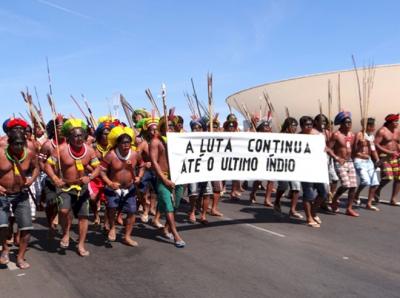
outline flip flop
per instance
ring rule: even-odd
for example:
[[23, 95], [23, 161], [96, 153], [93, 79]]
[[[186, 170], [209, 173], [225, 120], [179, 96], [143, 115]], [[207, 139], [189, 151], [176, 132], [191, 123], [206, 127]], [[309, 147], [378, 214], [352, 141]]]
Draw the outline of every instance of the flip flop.
[[185, 247], [186, 243], [182, 240], [178, 240], [180, 241], [175, 241], [175, 247], [180, 248], [181, 248]]
[[109, 232], [107, 236], [107, 237], [109, 241], [113, 242], [116, 241], [116, 235], [115, 233], [112, 237], [112, 234], [111, 237]]
[[312, 223], [307, 223], [308, 228], [309, 227], [316, 228], [320, 228], [320, 224], [319, 224], [316, 222], [310, 222]]
[[168, 232], [167, 233], [163, 233], [163, 235], [166, 239], [170, 240], [174, 240], [174, 237], [172, 233]]
[[391, 207], [392, 206], [396, 206], [400, 207], [400, 202], [390, 202]]
[[210, 222], [208, 220], [204, 219], [199, 219], [199, 222], [204, 225], [206, 225]]
[[212, 216], [221, 217], [223, 217], [223, 214], [219, 212], [215, 212], [211, 211], [209, 214]]
[[90, 255], [90, 252], [87, 250], [82, 250], [78, 248], [77, 251], [78, 255], [82, 257], [86, 257]]
[[69, 245], [69, 240], [64, 242], [62, 239], [60, 242], [60, 248], [64, 249], [68, 249]]
[[24, 260], [19, 260], [21, 261], [17, 261], [16, 264], [17, 267], [23, 270], [30, 268], [30, 264], [28, 263]]
[[138, 242], [135, 241], [131, 239], [132, 240], [128, 241], [124, 238], [122, 241], [122, 243], [128, 246], [134, 247], [138, 247]]
[[10, 260], [9, 257], [9, 253], [7, 252], [2, 252], [0, 258], [0, 264], [2, 265], [6, 265], [8, 264]]
[[156, 228], [159, 229], [165, 228], [163, 227], [165, 226], [159, 223], [157, 223], [155, 222], [153, 220], [151, 225]]
[[380, 209], [374, 206], [370, 206], [372, 207], [366, 207], [367, 210], [374, 211], [380, 211]]
[[291, 218], [298, 219], [302, 219], [304, 218], [303, 215], [302, 215], [298, 212], [294, 212], [296, 213], [290, 213], [289, 216]]
[[313, 218], [315, 221], [316, 222], [319, 224], [323, 223], [322, 222], [322, 220], [317, 216], [313, 217]]

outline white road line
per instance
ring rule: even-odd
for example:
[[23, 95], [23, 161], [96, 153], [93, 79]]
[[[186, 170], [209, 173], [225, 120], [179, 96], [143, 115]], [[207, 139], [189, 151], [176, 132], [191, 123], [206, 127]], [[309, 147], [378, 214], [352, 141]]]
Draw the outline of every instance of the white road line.
[[[246, 223], [245, 225], [249, 227], [253, 228], [257, 230], [265, 232], [270, 234], [276, 236], [283, 238], [287, 236], [284, 235], [279, 233], [263, 228], [259, 227], [255, 225]], [[234, 220], [234, 219], [223, 216], [223, 220]]]

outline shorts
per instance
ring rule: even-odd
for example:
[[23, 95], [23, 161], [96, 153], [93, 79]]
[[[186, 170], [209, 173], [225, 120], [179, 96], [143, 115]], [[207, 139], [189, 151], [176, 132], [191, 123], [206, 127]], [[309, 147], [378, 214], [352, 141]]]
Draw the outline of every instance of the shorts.
[[87, 184], [81, 186], [81, 190], [73, 189], [68, 190], [62, 189], [62, 192], [58, 195], [59, 201], [59, 209], [65, 209], [72, 210], [75, 217], [85, 217], [89, 216], [89, 202], [90, 196]]
[[180, 201], [183, 195], [183, 185], [176, 185], [174, 190], [174, 196], [172, 199], [172, 194], [170, 189], [167, 187], [165, 185], [161, 180], [162, 179], [157, 178], [156, 188], [158, 203], [158, 207], [157, 205], [158, 210], [162, 213], [170, 213], [175, 211], [179, 207]]
[[329, 182], [331, 183], [335, 183], [339, 181], [339, 178], [335, 170], [334, 162], [333, 158], [329, 157], [328, 162], [328, 170]]
[[335, 169], [339, 177], [342, 186], [348, 188], [353, 188], [357, 187], [357, 179], [353, 161], [349, 160], [351, 161], [346, 161], [342, 166], [339, 162], [335, 162]]
[[90, 197], [94, 199], [94, 198], [98, 198], [100, 201], [105, 202], [106, 200], [104, 193], [104, 185], [105, 187], [103, 180], [100, 178], [98, 177], [94, 179], [88, 184], [89, 194], [90, 192]]
[[139, 186], [139, 191], [142, 193], [144, 193], [149, 190], [149, 186], [150, 188], [150, 185], [155, 192], [156, 187], [156, 183], [157, 179], [155, 172], [152, 170], [145, 170], [144, 175], [141, 180]]
[[212, 184], [210, 181], [206, 182], [190, 183], [188, 186], [188, 196], [191, 197], [195, 196], [197, 197], [201, 197], [207, 195], [213, 195], [213, 191]]
[[277, 189], [278, 191], [282, 191], [284, 192], [288, 189], [290, 189], [290, 191], [300, 191], [301, 189], [301, 182], [297, 181], [278, 181], [278, 185]]
[[124, 213], [130, 214], [134, 214], [137, 210], [137, 205], [136, 188], [133, 184], [129, 189], [122, 189], [114, 190], [106, 186], [104, 189], [104, 193], [107, 200], [107, 208], [115, 208]]
[[321, 199], [326, 200], [328, 195], [328, 190], [327, 192], [328, 187], [326, 184], [320, 183], [301, 182], [301, 184], [303, 191], [303, 195], [302, 197], [303, 201], [307, 201], [311, 202], [315, 200], [317, 196], [323, 198]]
[[212, 184], [213, 192], [216, 193], [220, 193], [224, 190], [223, 189], [222, 181], [212, 181], [211, 184]]
[[58, 199], [57, 190], [57, 189], [53, 184], [50, 179], [51, 178], [46, 177], [42, 191], [44, 193], [46, 204], [47, 206], [57, 204]]
[[400, 171], [399, 162], [398, 158], [392, 158], [386, 154], [380, 154], [380, 158], [382, 163], [382, 169], [381, 176], [382, 174], [382, 179], [389, 180], [400, 180]]
[[354, 163], [355, 168], [360, 180], [360, 185], [365, 186], [375, 186], [379, 185], [379, 182], [377, 173], [374, 164], [370, 158], [369, 159], [365, 159], [355, 158]]
[[31, 207], [29, 201], [29, 197], [28, 193], [24, 192], [14, 194], [10, 195], [6, 195], [0, 196], [0, 228], [8, 228], [9, 224], [9, 218], [12, 210], [18, 226], [19, 231], [28, 230], [33, 230], [33, 227], [31, 213]]

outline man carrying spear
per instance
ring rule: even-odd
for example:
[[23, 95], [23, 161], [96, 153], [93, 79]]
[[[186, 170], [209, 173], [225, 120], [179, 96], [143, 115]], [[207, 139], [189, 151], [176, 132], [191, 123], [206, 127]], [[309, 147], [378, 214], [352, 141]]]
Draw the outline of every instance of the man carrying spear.
[[[59, 198], [60, 199], [59, 212], [61, 222], [63, 229], [63, 235], [59, 246], [64, 249], [69, 248], [70, 234], [70, 230], [72, 222], [71, 211], [78, 218], [79, 232], [79, 241], [77, 249], [77, 253], [82, 257], [89, 256], [89, 251], [85, 249], [85, 243], [88, 227], [89, 205], [89, 200], [90, 196], [88, 188], [88, 183], [99, 175], [100, 167], [97, 167], [100, 163], [93, 148], [85, 144], [86, 132], [86, 125], [84, 121], [80, 119], [70, 119], [63, 124], [62, 133], [67, 138], [67, 143], [60, 145], [59, 151], [60, 153], [60, 161], [54, 153], [48, 158], [46, 166], [46, 171], [53, 182], [61, 191]], [[53, 167], [59, 162], [62, 176], [57, 176]], [[89, 177], [90, 168], [95, 169]]]
[[[0, 170], [2, 173], [0, 180], [0, 242], [3, 248], [0, 258], [0, 264], [7, 264], [9, 261], [9, 248], [6, 241], [9, 234], [9, 226], [10, 208], [13, 212], [20, 232], [19, 250], [16, 263], [19, 268], [26, 269], [31, 266], [25, 260], [25, 254], [28, 244], [30, 236], [30, 232], [33, 228], [29, 201], [28, 196], [30, 186], [37, 177], [39, 173], [39, 168], [36, 156], [36, 152], [28, 148], [27, 145], [25, 134], [15, 130], [8, 133], [8, 144], [6, 148], [0, 148]], [[26, 179], [27, 172], [32, 172], [31, 178]]]

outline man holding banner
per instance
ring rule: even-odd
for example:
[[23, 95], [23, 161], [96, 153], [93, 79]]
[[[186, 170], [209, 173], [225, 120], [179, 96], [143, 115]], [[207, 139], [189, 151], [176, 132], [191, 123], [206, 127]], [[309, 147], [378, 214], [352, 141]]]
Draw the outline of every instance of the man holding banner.
[[157, 176], [156, 188], [158, 200], [158, 208], [161, 213], [165, 213], [166, 215], [167, 222], [164, 228], [164, 236], [170, 239], [174, 239], [176, 247], [181, 248], [185, 246], [186, 244], [179, 235], [176, 227], [174, 213], [178, 207], [183, 194], [183, 185], [177, 185], [172, 181], [170, 179], [170, 165], [168, 161], [166, 131], [173, 132], [175, 131], [175, 127], [174, 122], [164, 118], [160, 118], [159, 125], [160, 135], [153, 137], [150, 143], [150, 156], [152, 164]]

